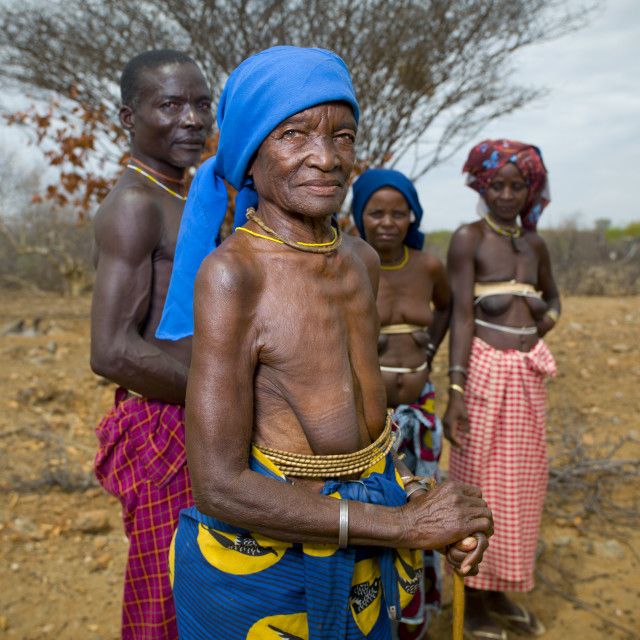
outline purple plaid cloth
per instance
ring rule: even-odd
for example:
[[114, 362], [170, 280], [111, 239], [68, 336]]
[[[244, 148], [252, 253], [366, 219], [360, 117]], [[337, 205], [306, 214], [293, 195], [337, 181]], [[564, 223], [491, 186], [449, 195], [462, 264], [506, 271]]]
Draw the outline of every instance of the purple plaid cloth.
[[170, 543], [177, 524], [180, 510], [193, 505], [190, 480], [187, 469], [184, 439], [184, 407], [130, 396], [125, 389], [119, 388], [116, 392], [114, 407], [95, 430], [100, 443], [95, 462], [96, 476], [105, 490], [119, 499], [122, 505], [125, 532], [130, 542], [124, 589], [122, 624], [122, 640], [176, 640], [178, 636], [176, 618], [168, 572], [168, 556]]

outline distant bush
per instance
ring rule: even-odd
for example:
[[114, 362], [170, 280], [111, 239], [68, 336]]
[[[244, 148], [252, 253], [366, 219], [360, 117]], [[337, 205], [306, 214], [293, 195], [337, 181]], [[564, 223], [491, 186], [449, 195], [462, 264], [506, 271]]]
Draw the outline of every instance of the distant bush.
[[444, 263], [446, 263], [447, 252], [450, 241], [452, 235], [452, 231], [442, 230], [433, 231], [426, 234], [425, 243], [425, 250], [440, 259]]
[[613, 227], [590, 230], [579, 229], [574, 223], [567, 223], [557, 228], [545, 230], [540, 233], [547, 243], [556, 280], [562, 291], [573, 294], [590, 295], [633, 295], [640, 294], [640, 223], [632, 223], [622, 229]]
[[605, 232], [605, 237], [608, 242], [615, 242], [620, 240], [640, 238], [640, 222], [633, 222], [622, 228], [616, 227], [610, 227]]
[[[93, 276], [91, 261], [92, 231], [90, 222], [76, 222], [74, 217], [62, 212], [53, 212], [45, 205], [31, 205], [20, 218], [5, 219], [5, 226], [10, 233], [14, 244], [0, 232], [0, 287], [33, 287], [76, 295], [91, 288]], [[549, 250], [556, 280], [563, 293], [586, 295], [640, 295], [640, 221], [619, 228], [601, 224], [594, 230], [585, 230], [570, 222], [556, 228], [541, 231]], [[447, 230], [437, 230], [426, 234], [425, 249], [445, 263], [452, 232]], [[21, 252], [16, 249], [16, 242], [28, 250]]]

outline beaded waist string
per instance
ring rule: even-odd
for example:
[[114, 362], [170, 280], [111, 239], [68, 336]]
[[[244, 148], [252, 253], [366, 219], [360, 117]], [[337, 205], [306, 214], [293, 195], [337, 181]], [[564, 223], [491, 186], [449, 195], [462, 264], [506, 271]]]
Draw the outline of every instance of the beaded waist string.
[[363, 472], [385, 457], [392, 447], [394, 439], [392, 428], [391, 414], [389, 413], [386, 420], [385, 428], [377, 440], [361, 450], [347, 454], [319, 455], [311, 455], [288, 452], [255, 445], [257, 449], [269, 458], [285, 475], [303, 478], [321, 479], [345, 477]]

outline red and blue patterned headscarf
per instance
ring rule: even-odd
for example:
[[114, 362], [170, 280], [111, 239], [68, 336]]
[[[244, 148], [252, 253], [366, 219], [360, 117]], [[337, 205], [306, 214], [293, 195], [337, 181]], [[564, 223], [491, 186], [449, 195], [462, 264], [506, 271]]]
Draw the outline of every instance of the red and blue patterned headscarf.
[[547, 173], [540, 150], [532, 145], [506, 139], [485, 140], [473, 147], [463, 168], [463, 172], [468, 174], [467, 179], [467, 185], [483, 196], [497, 172], [509, 162], [513, 163], [522, 174], [528, 186], [529, 190], [526, 205], [520, 213], [522, 226], [526, 229], [535, 230], [543, 210], [550, 201], [550, 195], [548, 186]]

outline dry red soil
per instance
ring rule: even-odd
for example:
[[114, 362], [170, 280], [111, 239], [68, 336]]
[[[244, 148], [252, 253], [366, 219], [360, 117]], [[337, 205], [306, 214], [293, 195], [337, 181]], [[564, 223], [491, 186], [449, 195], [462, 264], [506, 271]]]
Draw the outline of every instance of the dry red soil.
[[[89, 301], [0, 292], [0, 329], [16, 321], [26, 320], [27, 333], [0, 336], [0, 379], [2, 386], [0, 433], [0, 637], [35, 640], [40, 638], [105, 640], [119, 638], [121, 585], [127, 546], [120, 523], [119, 504], [94, 485], [91, 470], [96, 445], [93, 428], [112, 402], [113, 388], [92, 374], [88, 365], [89, 331]], [[638, 459], [640, 452], [640, 298], [565, 298], [565, 310], [558, 327], [547, 340], [558, 361], [559, 377], [549, 383], [549, 437], [552, 456], [561, 448], [560, 434], [571, 433], [591, 451], [602, 450], [606, 440], [628, 436], [632, 439], [614, 454], [616, 459]], [[547, 640], [640, 638], [640, 535], [636, 528], [616, 529], [599, 514], [573, 517], [568, 503], [566, 513], [545, 514], [539, 571], [554, 587], [541, 583], [525, 600], [547, 625]], [[432, 631], [434, 638], [450, 638], [450, 585], [445, 581], [445, 606]], [[607, 489], [616, 500], [631, 507], [638, 494], [637, 478]], [[444, 388], [445, 353], [438, 354], [434, 376], [439, 389]], [[587, 610], [575, 605], [575, 597], [588, 604]], [[37, 332], [28, 329], [38, 317]], [[606, 627], [602, 619], [618, 624]], [[574, 597], [573, 604], [560, 594]]]

